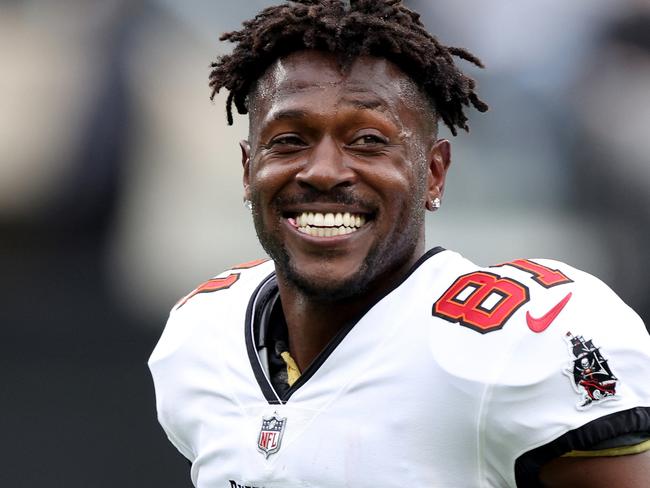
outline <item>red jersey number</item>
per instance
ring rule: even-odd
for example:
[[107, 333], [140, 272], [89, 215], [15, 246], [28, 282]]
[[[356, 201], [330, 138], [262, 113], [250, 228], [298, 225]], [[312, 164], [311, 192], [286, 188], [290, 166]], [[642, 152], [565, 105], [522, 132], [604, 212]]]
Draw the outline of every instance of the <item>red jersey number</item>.
[[486, 333], [501, 329], [507, 320], [525, 303], [529, 301], [529, 291], [526, 286], [510, 278], [503, 278], [495, 274], [483, 271], [479, 271], [460, 276], [433, 306], [433, 315], [454, 323], [458, 323], [481, 333]]
[[[228, 276], [220, 278], [213, 278], [200, 285], [177, 303], [176, 308], [177, 309], [183, 306], [186, 302], [197, 294], [206, 293], [210, 293], [230, 288], [234, 284], [238, 281], [240, 274], [238, 273], [230, 273]], [[269, 260], [265, 258], [266, 259], [259, 259], [237, 265], [231, 268], [231, 271], [249, 269], [257, 266]]]
[[200, 293], [210, 293], [229, 288], [239, 279], [239, 274], [230, 274], [223, 278], [214, 278], [200, 285], [177, 303], [176, 309], [180, 308], [191, 298]]
[[497, 266], [511, 266], [527, 272], [531, 274], [534, 281], [544, 287], [549, 288], [559, 285], [573, 282], [561, 271], [556, 269], [552, 269], [535, 262], [525, 259], [519, 259], [502, 264]]

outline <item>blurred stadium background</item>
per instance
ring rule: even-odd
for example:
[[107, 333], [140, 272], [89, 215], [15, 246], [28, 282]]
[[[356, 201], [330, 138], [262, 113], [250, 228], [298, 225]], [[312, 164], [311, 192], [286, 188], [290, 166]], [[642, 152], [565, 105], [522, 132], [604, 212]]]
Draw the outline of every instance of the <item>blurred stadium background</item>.
[[[246, 118], [238, 117], [233, 128], [226, 127], [222, 97], [211, 105], [206, 84], [209, 61], [229, 46], [218, 46], [217, 34], [234, 28], [269, 2], [210, 0], [106, 0], [0, 1], [0, 362], [0, 430], [3, 434], [1, 486], [83, 488], [190, 487], [186, 464], [167, 442], [155, 419], [153, 390], [145, 364], [173, 303], [198, 283], [234, 263], [262, 256], [248, 215], [241, 202], [239, 140], [246, 136]], [[471, 115], [472, 134], [453, 139], [454, 161], [441, 213], [428, 216], [428, 246], [443, 245], [486, 265], [520, 257], [550, 257], [563, 260], [603, 278], [649, 322], [650, 312], [648, 269], [650, 237], [650, 1], [560, 0], [535, 1], [415, 0], [405, 2], [421, 12], [426, 24], [446, 43], [466, 47], [480, 56], [489, 68], [483, 72], [464, 66], [479, 80], [480, 92], [492, 107], [486, 116]]]

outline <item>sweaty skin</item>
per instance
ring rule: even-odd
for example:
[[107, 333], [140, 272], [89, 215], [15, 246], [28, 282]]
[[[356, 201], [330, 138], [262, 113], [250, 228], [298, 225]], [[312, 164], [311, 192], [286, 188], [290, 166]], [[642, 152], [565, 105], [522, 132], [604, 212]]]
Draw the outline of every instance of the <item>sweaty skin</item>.
[[[427, 103], [404, 73], [386, 59], [361, 57], [343, 68], [333, 55], [315, 51], [300, 51], [278, 61], [269, 68], [252, 94], [249, 142], [242, 142], [245, 194], [253, 202], [255, 227], [263, 247], [275, 261], [282, 304], [289, 331], [289, 348], [302, 371], [344, 325], [357, 318], [375, 301], [394, 287], [424, 251], [424, 217], [426, 200], [442, 196], [446, 171], [449, 165], [449, 142], [436, 140], [435, 124], [431, 123], [430, 111], [422, 108]], [[328, 236], [311, 235], [300, 225], [303, 215], [311, 214], [349, 214], [361, 221], [340, 235]]]

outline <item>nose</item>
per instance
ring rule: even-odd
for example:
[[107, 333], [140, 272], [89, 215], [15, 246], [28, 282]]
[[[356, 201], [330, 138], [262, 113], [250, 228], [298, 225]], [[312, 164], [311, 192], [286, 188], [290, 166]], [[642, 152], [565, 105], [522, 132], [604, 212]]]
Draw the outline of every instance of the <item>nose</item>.
[[296, 176], [298, 183], [304, 186], [308, 186], [323, 192], [329, 191], [338, 186], [350, 186], [356, 181], [356, 174], [345, 161], [346, 154], [333, 138], [329, 136], [325, 136], [313, 148], [310, 152], [306, 163]]

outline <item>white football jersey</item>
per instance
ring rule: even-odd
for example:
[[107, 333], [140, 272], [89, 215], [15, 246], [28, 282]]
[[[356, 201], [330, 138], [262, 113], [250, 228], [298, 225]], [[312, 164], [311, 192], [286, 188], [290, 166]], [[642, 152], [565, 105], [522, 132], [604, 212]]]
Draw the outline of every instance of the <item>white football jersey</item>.
[[259, 488], [428, 487], [499, 487], [528, 486], [536, 475], [534, 466], [571, 449], [585, 448], [619, 434], [650, 431], [650, 338], [640, 318], [597, 278], [558, 262], [540, 259], [520, 260], [482, 269], [453, 251], [436, 248], [425, 254], [402, 283], [376, 303], [356, 324], [341, 332], [292, 387], [288, 398], [281, 399], [270, 384], [265, 357], [259, 353], [260, 301], [276, 285], [272, 261], [235, 267], [194, 290], [172, 310], [169, 321], [149, 363], [154, 379], [159, 420], [172, 443], [192, 462], [191, 477], [196, 488], [255, 487]]

